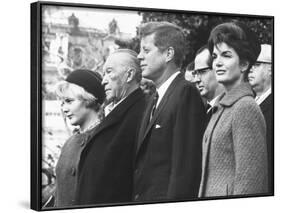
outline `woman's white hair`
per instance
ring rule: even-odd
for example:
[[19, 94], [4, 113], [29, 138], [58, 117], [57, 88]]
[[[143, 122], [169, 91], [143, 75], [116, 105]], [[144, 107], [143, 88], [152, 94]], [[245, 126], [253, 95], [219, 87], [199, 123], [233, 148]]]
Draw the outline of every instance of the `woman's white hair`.
[[87, 107], [94, 108], [97, 112], [100, 107], [100, 105], [97, 101], [97, 98], [93, 95], [88, 92], [83, 88], [82, 87], [72, 83], [70, 83], [66, 81], [60, 81], [56, 86], [56, 91], [55, 89], [56, 94], [59, 98], [63, 98], [71, 96], [75, 97], [85, 102]]

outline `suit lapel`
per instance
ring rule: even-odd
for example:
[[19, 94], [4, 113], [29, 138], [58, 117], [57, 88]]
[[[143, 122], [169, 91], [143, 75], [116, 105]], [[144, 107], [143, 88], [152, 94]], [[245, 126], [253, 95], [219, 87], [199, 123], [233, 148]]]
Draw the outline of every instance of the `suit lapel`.
[[168, 88], [166, 92], [155, 111], [155, 112], [149, 123], [149, 121], [151, 113], [151, 107], [153, 100], [150, 102], [148, 110], [146, 111], [144, 119], [142, 124], [141, 127], [137, 149], [137, 153], [147, 135], [151, 129], [153, 127], [156, 120], [159, 117], [160, 113], [165, 105], [166, 105], [169, 99], [169, 97], [173, 92], [175, 88], [179, 83], [182, 80], [184, 80], [181, 74], [179, 74], [172, 82], [170, 86]]
[[141, 124], [139, 132], [137, 146], [137, 151], [139, 148], [141, 143], [140, 142], [145, 132], [148, 125], [151, 113], [151, 112], [153, 105], [153, 96], [152, 96], [148, 103], [147, 107], [144, 114]]

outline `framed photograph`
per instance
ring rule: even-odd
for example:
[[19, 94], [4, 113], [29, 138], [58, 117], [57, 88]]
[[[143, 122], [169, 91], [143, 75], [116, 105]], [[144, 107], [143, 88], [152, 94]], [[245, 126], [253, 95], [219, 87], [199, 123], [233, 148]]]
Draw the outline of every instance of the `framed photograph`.
[[150, 8], [136, 8], [132, 7], [49, 2], [36, 2], [31, 4], [31, 208], [38, 211], [60, 209], [161, 203], [218, 199], [242, 198], [274, 195], [274, 17], [269, 15], [232, 14]]

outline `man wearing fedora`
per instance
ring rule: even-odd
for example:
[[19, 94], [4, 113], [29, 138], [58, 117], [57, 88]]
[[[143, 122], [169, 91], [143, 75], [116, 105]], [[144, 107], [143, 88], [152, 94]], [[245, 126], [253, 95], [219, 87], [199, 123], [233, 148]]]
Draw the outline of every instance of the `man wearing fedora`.
[[250, 71], [248, 78], [251, 85], [256, 94], [256, 98], [255, 99], [257, 103], [260, 107], [264, 116], [266, 123], [266, 127], [267, 133], [266, 137], [267, 141], [268, 159], [269, 176], [268, 181], [269, 179], [269, 192], [273, 192], [273, 126], [273, 109], [271, 89], [272, 81], [272, 50], [271, 45], [267, 44], [261, 44], [261, 51], [259, 56], [256, 62]]

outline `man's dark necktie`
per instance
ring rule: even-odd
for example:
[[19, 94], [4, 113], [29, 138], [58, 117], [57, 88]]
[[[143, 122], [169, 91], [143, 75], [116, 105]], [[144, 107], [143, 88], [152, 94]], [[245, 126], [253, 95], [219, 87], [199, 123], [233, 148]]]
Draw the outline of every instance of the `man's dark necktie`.
[[159, 97], [158, 92], [156, 92], [153, 98], [153, 102], [152, 107], [150, 119], [151, 120], [154, 114], [156, 109], [156, 105]]
[[208, 103], [207, 102], [206, 111], [207, 117], [207, 121], [208, 123], [212, 115], [212, 108], [210, 104]]

